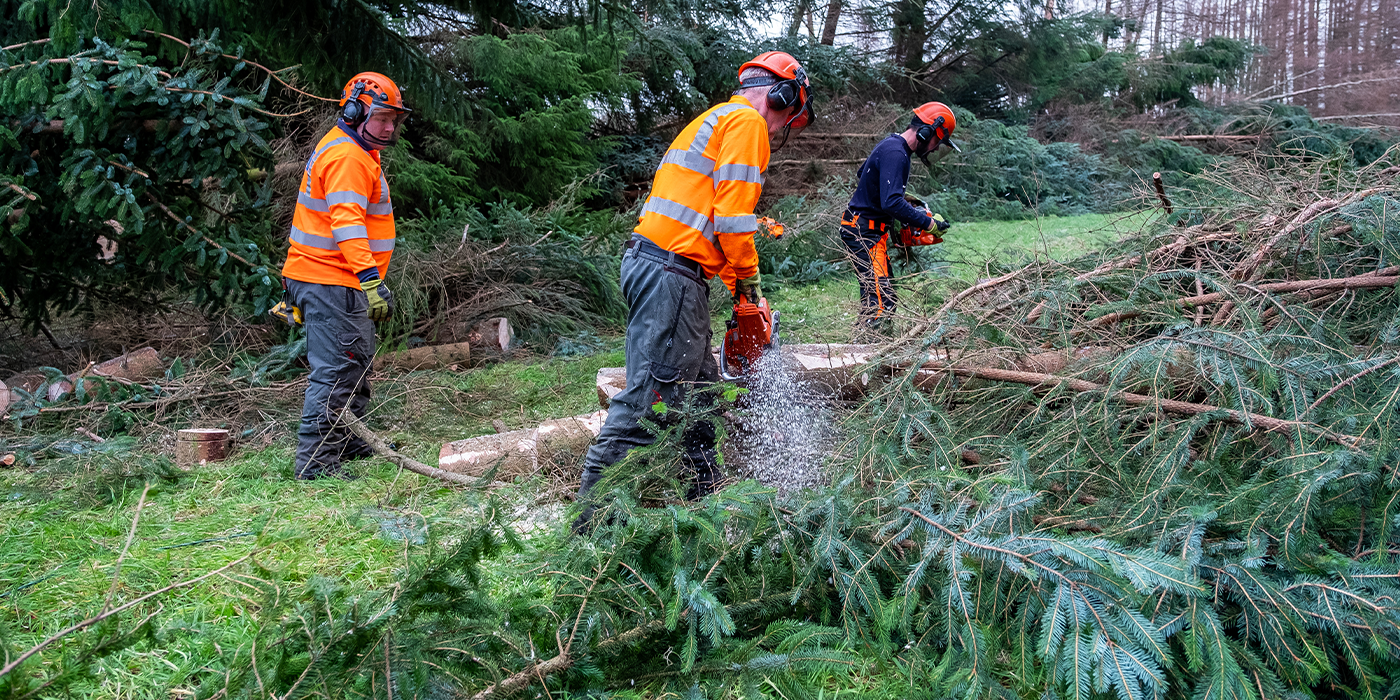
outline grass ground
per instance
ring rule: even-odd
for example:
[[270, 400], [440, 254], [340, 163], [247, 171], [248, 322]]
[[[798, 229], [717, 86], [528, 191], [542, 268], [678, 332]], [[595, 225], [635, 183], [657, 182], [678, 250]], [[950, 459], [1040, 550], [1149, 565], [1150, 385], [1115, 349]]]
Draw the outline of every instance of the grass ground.
[[[428, 479], [402, 473], [378, 459], [355, 463], [360, 480], [304, 483], [291, 480], [293, 412], [275, 417], [286, 428], [270, 446], [240, 450], [230, 461], [175, 474], [157, 444], [138, 444], [131, 450], [50, 456], [35, 468], [0, 470], [0, 635], [12, 654], [64, 627], [101, 610], [116, 580], [112, 599], [120, 601], [214, 569], [259, 547], [258, 561], [281, 580], [298, 584], [317, 576], [333, 577], [356, 589], [392, 586], [426, 527], [450, 531], [475, 517], [479, 503]], [[411, 455], [433, 463], [439, 443], [493, 432], [492, 419], [502, 419], [510, 429], [528, 427], [546, 419], [596, 410], [593, 377], [599, 367], [622, 365], [620, 343], [614, 338], [609, 350], [579, 359], [525, 359], [470, 370], [399, 377], [379, 384], [371, 425], [393, 437]], [[168, 698], [180, 694], [191, 672], [248, 640], [259, 603], [235, 577], [222, 577], [163, 596], [157, 623], [164, 631], [159, 652], [143, 645], [102, 660], [97, 681], [73, 687], [73, 696], [97, 698]], [[1031, 221], [958, 224], [944, 245], [948, 273], [967, 280], [981, 275], [991, 257], [1007, 262], [1026, 255], [1075, 256], [1142, 227], [1143, 217], [1088, 216]], [[848, 275], [806, 285], [775, 288], [769, 298], [783, 313], [783, 335], [788, 342], [848, 342], [853, 321], [857, 285]], [[155, 484], [138, 510], [143, 483]], [[134, 534], [122, 558], [129, 530]]]

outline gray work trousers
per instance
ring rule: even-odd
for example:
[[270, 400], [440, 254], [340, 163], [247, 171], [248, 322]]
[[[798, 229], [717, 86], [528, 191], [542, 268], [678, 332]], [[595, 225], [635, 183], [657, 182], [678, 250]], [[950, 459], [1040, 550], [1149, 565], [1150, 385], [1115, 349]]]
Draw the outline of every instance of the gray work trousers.
[[367, 314], [368, 304], [365, 292], [358, 288], [310, 283], [287, 279], [286, 283], [291, 303], [302, 311], [307, 338], [308, 361], [311, 369], [298, 434], [295, 472], [298, 479], [314, 479], [339, 473], [342, 459], [368, 455], [371, 447], [338, 425], [337, 417], [348, 405], [355, 416], [364, 417], [371, 395], [368, 375], [375, 348], [375, 328]]
[[[583, 500], [602, 476], [604, 469], [622, 460], [631, 449], [651, 444], [655, 439], [637, 421], [644, 417], [665, 427], [669, 419], [652, 411], [652, 405], [661, 400], [669, 406], [679, 406], [692, 386], [704, 386], [718, 381], [718, 368], [710, 349], [712, 336], [708, 296], [710, 290], [704, 278], [688, 269], [670, 263], [653, 247], [649, 253], [636, 246], [625, 251], [621, 265], [621, 288], [628, 306], [625, 347], [627, 387], [610, 401], [608, 415], [600, 433], [587, 452], [578, 499]], [[697, 498], [713, 490], [721, 475], [717, 465], [714, 427], [708, 422], [697, 422], [682, 437], [682, 463], [694, 479], [688, 497]], [[586, 521], [592, 509], [580, 519]]]

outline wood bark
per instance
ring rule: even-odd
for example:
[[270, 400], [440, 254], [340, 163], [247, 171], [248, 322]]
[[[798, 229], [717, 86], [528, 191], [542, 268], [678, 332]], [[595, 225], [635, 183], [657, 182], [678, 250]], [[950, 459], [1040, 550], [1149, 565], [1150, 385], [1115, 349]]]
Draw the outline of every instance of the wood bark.
[[828, 46], [833, 45], [842, 8], [842, 0], [829, 0], [826, 14], [820, 39], [820, 43]]

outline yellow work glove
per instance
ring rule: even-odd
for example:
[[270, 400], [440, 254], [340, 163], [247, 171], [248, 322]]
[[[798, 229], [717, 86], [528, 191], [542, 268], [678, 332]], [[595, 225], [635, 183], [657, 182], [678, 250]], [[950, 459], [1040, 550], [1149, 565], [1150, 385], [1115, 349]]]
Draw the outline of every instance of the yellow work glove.
[[756, 272], [753, 276], [735, 281], [735, 296], [734, 300], [737, 304], [741, 297], [746, 297], [755, 302], [762, 297], [762, 291], [760, 285], [760, 274]]
[[940, 214], [931, 214], [931, 218], [935, 226], [937, 231], [943, 231], [948, 229], [952, 225]]
[[368, 302], [368, 317], [372, 320], [378, 322], [386, 321], [392, 316], [394, 304], [393, 296], [390, 290], [381, 279], [376, 278], [361, 282], [360, 287], [366, 294]]
[[300, 307], [292, 306], [287, 300], [280, 301], [269, 310], [269, 314], [291, 326], [298, 327], [302, 326], [304, 321]]

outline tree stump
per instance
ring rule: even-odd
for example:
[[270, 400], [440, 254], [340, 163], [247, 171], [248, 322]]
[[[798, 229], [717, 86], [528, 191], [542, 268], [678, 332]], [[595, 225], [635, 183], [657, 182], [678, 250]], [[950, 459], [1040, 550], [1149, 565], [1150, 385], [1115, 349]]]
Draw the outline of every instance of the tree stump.
[[195, 429], [178, 430], [175, 451], [176, 465], [187, 472], [197, 466], [225, 459], [229, 451], [229, 431], [224, 429]]

